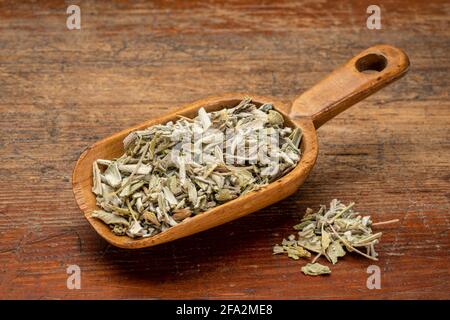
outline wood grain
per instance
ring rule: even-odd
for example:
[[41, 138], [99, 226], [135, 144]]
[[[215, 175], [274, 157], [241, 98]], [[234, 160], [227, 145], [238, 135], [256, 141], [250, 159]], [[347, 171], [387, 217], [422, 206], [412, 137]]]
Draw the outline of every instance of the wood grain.
[[[0, 3], [0, 257], [0, 298], [64, 299], [89, 298], [256, 298], [292, 299], [307, 298], [449, 299], [450, 128], [449, 67], [450, 6], [447, 1], [383, 1], [380, 5], [382, 12], [382, 30], [366, 30], [366, 9], [370, 1], [239, 1], [213, 2], [187, 1], [79, 2], [82, 14], [82, 30], [66, 30], [66, 6], [59, 1], [20, 2], [6, 1]], [[225, 92], [250, 92], [274, 96], [287, 103], [329, 73], [332, 69], [363, 49], [381, 41], [406, 49], [411, 59], [411, 70], [405, 78], [340, 115], [319, 130], [319, 156], [315, 167], [302, 188], [292, 196], [263, 210], [220, 227], [158, 247], [131, 252], [111, 247], [93, 231], [77, 207], [72, 194], [70, 176], [76, 160], [85, 148], [101, 138], [201, 98]], [[398, 226], [386, 226], [379, 246], [382, 290], [368, 290], [366, 269], [372, 262], [350, 255], [334, 267], [331, 277], [309, 278], [300, 273], [302, 263], [271, 255], [271, 246], [293, 232], [290, 228], [302, 215], [305, 209], [327, 203], [336, 197], [346, 202], [355, 201], [359, 212], [372, 215], [374, 220], [400, 219]], [[82, 290], [68, 290], [66, 268], [72, 264], [78, 264], [82, 271]]]

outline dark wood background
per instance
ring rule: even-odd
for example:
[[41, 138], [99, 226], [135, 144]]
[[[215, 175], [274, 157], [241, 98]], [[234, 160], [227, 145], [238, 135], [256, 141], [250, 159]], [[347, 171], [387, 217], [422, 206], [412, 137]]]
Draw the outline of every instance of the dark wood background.
[[[178, 1], [76, 1], [81, 7], [81, 30], [68, 31], [66, 27], [66, 8], [73, 1], [0, 2], [0, 298], [64, 299], [81, 298], [267, 298], [281, 299], [316, 298], [450, 299], [449, 253], [450, 153], [450, 107], [449, 96], [450, 6], [448, 1], [378, 1], [382, 11], [382, 30], [366, 29], [367, 8], [373, 1], [331, 1]], [[221, 227], [165, 245], [138, 251], [127, 251], [111, 247], [95, 233], [76, 206], [71, 189], [71, 175], [75, 162], [85, 147], [110, 134], [203, 97], [233, 91], [252, 92], [290, 101], [360, 50], [377, 43], [388, 43], [403, 48], [411, 58], [411, 70], [406, 77], [347, 111], [319, 130], [320, 152], [316, 166], [304, 185], [295, 195], [266, 209]], [[382, 228], [385, 233], [379, 246], [382, 289], [368, 291], [366, 268], [373, 263], [358, 256], [348, 256], [335, 266], [331, 276], [314, 278], [304, 276], [299, 269], [305, 262], [272, 255], [272, 246], [291, 233], [290, 227], [298, 221], [306, 208], [328, 203], [335, 197], [345, 202], [355, 201], [357, 209], [377, 221], [398, 218], [400, 223]], [[66, 286], [66, 267], [75, 263], [81, 267], [81, 290], [69, 290]]]

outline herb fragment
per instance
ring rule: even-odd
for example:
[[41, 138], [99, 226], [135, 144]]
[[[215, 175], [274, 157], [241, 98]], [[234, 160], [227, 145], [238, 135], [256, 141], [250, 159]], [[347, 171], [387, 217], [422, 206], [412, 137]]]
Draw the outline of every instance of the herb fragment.
[[304, 274], [314, 276], [329, 274], [331, 274], [331, 271], [329, 267], [322, 265], [319, 263], [308, 263], [308, 264], [302, 267], [301, 270]]
[[[375, 223], [372, 223], [370, 216], [362, 216], [353, 210], [354, 202], [346, 206], [336, 199], [332, 200], [328, 209], [322, 205], [316, 213], [312, 209], [308, 208], [300, 223], [293, 226], [294, 230], [298, 231], [297, 236], [291, 234], [287, 239], [283, 239], [282, 244], [273, 246], [273, 254], [286, 254], [291, 258], [297, 260], [301, 257], [310, 257], [310, 252], [316, 253], [316, 255], [310, 264], [302, 268], [303, 273], [311, 275], [323, 266], [315, 262], [321, 257], [324, 257], [333, 264], [337, 263], [339, 259], [345, 256], [347, 252], [354, 252], [372, 260], [378, 260], [378, 254], [375, 250], [375, 245], [379, 243], [382, 232], [373, 233], [371, 227], [383, 225], [398, 222], [398, 219]], [[298, 248], [302, 248], [307, 253], [297, 254]]]

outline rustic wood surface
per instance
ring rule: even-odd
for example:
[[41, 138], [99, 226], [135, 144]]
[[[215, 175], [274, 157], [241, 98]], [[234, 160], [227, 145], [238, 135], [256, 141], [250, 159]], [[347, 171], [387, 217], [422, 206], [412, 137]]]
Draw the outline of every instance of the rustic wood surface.
[[[382, 11], [382, 30], [366, 29], [367, 7], [372, 1], [227, 1], [222, 3], [193, 1], [78, 2], [82, 13], [81, 30], [66, 30], [67, 5], [59, 1], [2, 1], [0, 7], [0, 298], [64, 299], [87, 298], [266, 298], [283, 299], [315, 298], [450, 299], [449, 213], [450, 195], [450, 110], [449, 93], [450, 7], [448, 1], [378, 1]], [[70, 180], [75, 161], [84, 149], [99, 139], [203, 97], [231, 91], [248, 91], [289, 101], [318, 81], [338, 65], [363, 49], [377, 43], [389, 43], [404, 49], [411, 58], [411, 70], [404, 78], [335, 118], [319, 130], [319, 157], [312, 173], [298, 192], [284, 201], [226, 225], [164, 245], [137, 251], [127, 251], [110, 246], [95, 233], [74, 202]], [[300, 219], [305, 209], [327, 203], [336, 197], [346, 202], [355, 201], [359, 212], [372, 215], [375, 221], [399, 218], [400, 223], [382, 228], [385, 233], [379, 246], [382, 289], [368, 290], [366, 268], [374, 262], [349, 255], [335, 266], [330, 277], [308, 278], [299, 271], [304, 262], [271, 255], [272, 245], [292, 233], [291, 226]], [[73, 264], [81, 267], [81, 290], [68, 290], [66, 268]]]

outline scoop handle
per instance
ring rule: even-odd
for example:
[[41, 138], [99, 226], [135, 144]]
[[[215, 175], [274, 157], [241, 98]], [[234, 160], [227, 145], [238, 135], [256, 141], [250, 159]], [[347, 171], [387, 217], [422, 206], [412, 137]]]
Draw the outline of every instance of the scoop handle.
[[402, 50], [389, 45], [376, 45], [363, 51], [335, 70], [321, 81], [295, 99], [292, 105], [290, 113], [291, 118], [300, 118], [307, 117], [311, 118], [316, 129], [337, 115], [358, 102], [394, 81], [402, 77], [407, 71], [409, 67], [409, 58]]

